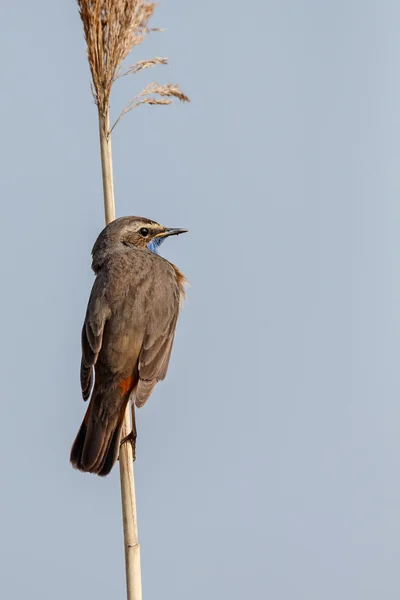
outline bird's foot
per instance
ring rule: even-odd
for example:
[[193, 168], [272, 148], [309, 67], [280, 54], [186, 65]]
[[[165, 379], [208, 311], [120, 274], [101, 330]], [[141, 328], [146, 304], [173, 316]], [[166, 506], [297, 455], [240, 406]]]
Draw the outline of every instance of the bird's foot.
[[136, 459], [136, 440], [137, 436], [136, 432], [132, 431], [127, 435], [127, 436], [122, 439], [120, 443], [120, 448], [125, 442], [130, 442], [131, 444], [133, 456], [133, 461], [137, 460]]

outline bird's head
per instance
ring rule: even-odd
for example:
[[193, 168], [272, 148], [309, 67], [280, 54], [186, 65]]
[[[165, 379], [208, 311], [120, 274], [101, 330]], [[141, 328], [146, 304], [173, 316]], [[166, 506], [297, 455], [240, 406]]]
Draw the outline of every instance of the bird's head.
[[135, 246], [138, 248], [147, 248], [153, 252], [158, 253], [158, 249], [162, 242], [168, 237], [174, 235], [178, 235], [187, 231], [186, 229], [172, 228], [168, 228], [163, 226], [158, 223], [148, 219], [139, 217], [125, 217], [125, 222], [120, 224], [122, 225], [120, 232], [122, 243]]
[[93, 267], [95, 270], [95, 264], [101, 261], [100, 256], [102, 256], [107, 248], [113, 247], [117, 244], [122, 244], [142, 249], [148, 249], [154, 253], [158, 253], [159, 246], [167, 237], [187, 232], [185, 229], [173, 228], [167, 228], [154, 221], [141, 217], [128, 216], [116, 219], [106, 226], [99, 236], [95, 244], [92, 252], [93, 258]]

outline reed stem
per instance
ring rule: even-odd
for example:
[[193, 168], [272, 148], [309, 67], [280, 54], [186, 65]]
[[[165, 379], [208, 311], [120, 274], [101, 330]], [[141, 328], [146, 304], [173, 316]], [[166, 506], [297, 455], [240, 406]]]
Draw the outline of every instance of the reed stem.
[[114, 195], [113, 172], [112, 155], [110, 126], [109, 125], [109, 111], [107, 110], [105, 116], [99, 108], [98, 112], [99, 124], [100, 146], [104, 202], [105, 220], [107, 225], [108, 224], [115, 219], [115, 200]]
[[[141, 568], [140, 559], [140, 548], [138, 536], [138, 531], [132, 448], [131, 443], [125, 443], [120, 446], [119, 460], [124, 539], [127, 594], [127, 600], [142, 600]], [[103, 187], [105, 217], [106, 225], [115, 219], [115, 204], [113, 178], [111, 135], [109, 128], [109, 113], [103, 114], [99, 109], [98, 113], [99, 119], [100, 147]], [[128, 403], [122, 428], [121, 440], [125, 438], [131, 432], [130, 404]]]

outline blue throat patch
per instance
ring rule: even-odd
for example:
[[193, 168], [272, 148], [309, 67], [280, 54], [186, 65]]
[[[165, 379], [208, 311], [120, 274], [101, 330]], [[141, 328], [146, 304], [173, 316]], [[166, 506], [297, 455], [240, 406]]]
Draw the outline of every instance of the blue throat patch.
[[147, 244], [147, 248], [152, 252], [156, 254], [159, 254], [159, 248], [165, 239], [164, 237], [159, 237], [161, 238], [156, 238], [151, 241], [151, 242]]

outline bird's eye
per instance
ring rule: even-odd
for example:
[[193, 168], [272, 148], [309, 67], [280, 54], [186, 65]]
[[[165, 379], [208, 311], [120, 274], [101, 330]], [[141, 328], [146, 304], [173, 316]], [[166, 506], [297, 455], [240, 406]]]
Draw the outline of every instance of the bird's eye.
[[147, 237], [149, 233], [149, 230], [146, 228], [141, 228], [139, 232], [140, 232], [140, 233], [143, 237]]

